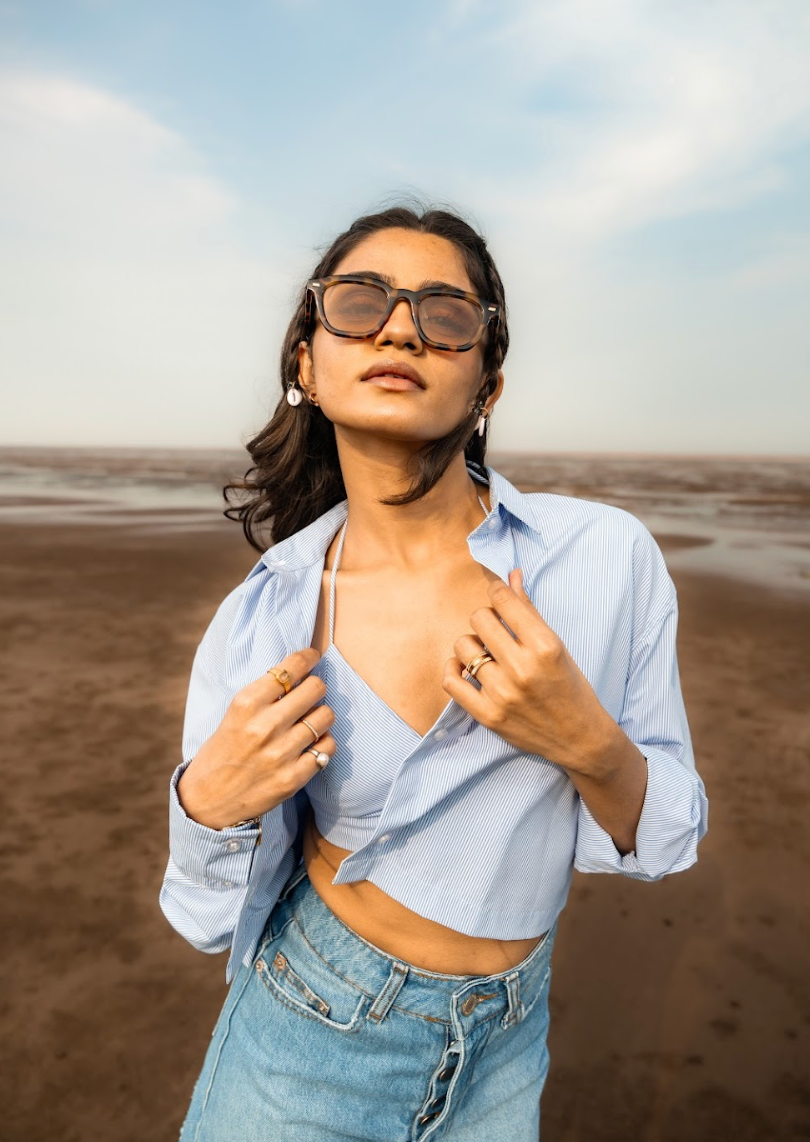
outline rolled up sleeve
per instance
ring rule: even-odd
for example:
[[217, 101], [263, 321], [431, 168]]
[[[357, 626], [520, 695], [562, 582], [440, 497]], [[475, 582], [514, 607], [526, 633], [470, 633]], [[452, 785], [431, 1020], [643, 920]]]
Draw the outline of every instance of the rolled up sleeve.
[[247, 594], [258, 587], [254, 573], [223, 601], [201, 640], [194, 657], [186, 704], [183, 734], [183, 760], [175, 769], [169, 782], [169, 857], [159, 897], [160, 907], [171, 925], [197, 949], [215, 954], [232, 947], [243, 911], [259, 875], [272, 881], [297, 833], [297, 812], [292, 798], [263, 815], [261, 828], [245, 826], [214, 830], [192, 819], [185, 812], [178, 796], [178, 782], [194, 756], [219, 726], [237, 689], [244, 683], [238, 668], [231, 665], [233, 629]]
[[177, 783], [189, 762], [183, 762], [173, 773], [170, 783], [169, 823], [170, 855], [159, 899], [161, 908], [172, 926], [195, 947], [205, 952], [216, 953], [230, 948], [235, 925], [243, 905], [259, 840], [266, 825], [269, 830], [274, 824], [268, 820], [278, 809], [264, 816], [261, 831], [257, 826], [214, 830], [195, 821], [185, 814], [177, 793]]
[[678, 611], [674, 588], [670, 584], [668, 605], [663, 615], [633, 646], [622, 714], [617, 723], [647, 759], [647, 787], [636, 834], [635, 850], [621, 855], [609, 834], [595, 820], [582, 799], [579, 803], [574, 865], [581, 872], [616, 872], [638, 880], [654, 881], [670, 873], [682, 871], [696, 862], [698, 845], [708, 826], [708, 803], [703, 783], [696, 770], [692, 744], [681, 690], [676, 648]]

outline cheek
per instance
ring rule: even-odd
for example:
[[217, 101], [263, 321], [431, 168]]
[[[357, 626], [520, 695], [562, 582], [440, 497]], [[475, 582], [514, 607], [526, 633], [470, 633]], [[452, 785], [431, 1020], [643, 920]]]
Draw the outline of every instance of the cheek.
[[456, 354], [454, 388], [459, 393], [460, 398], [472, 402], [476, 399], [483, 383], [483, 360], [479, 350], [475, 348], [466, 354]]
[[312, 365], [313, 375], [316, 381], [325, 384], [339, 383], [351, 375], [352, 367], [352, 355], [357, 353], [357, 342], [347, 338], [338, 338], [319, 327], [312, 339]]

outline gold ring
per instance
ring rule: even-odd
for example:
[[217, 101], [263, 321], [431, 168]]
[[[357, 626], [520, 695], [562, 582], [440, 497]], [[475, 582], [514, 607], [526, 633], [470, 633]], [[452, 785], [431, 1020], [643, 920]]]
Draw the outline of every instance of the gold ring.
[[284, 688], [285, 695], [289, 693], [292, 688], [292, 681], [291, 676], [286, 669], [278, 670], [275, 668], [268, 668], [267, 673], [271, 673]]
[[307, 720], [301, 717], [300, 723], [306, 726], [310, 731], [313, 735], [315, 741], [317, 741], [321, 735], [317, 732]]
[[478, 671], [485, 663], [494, 661], [494, 659], [487, 651], [483, 651], [473, 658], [466, 667], [466, 671], [470, 678], [475, 678]]
[[315, 758], [316, 762], [320, 769], [323, 769], [328, 764], [330, 759], [329, 755], [324, 752], [316, 750], [314, 747], [308, 747], [304, 752], [311, 752]]

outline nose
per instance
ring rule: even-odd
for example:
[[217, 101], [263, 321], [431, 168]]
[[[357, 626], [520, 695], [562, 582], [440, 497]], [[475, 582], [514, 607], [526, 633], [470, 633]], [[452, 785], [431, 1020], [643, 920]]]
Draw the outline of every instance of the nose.
[[393, 309], [386, 322], [375, 337], [375, 344], [379, 347], [390, 345], [400, 348], [408, 348], [417, 353], [422, 352], [423, 344], [416, 326], [410, 302], [407, 298], [400, 298], [395, 304]]

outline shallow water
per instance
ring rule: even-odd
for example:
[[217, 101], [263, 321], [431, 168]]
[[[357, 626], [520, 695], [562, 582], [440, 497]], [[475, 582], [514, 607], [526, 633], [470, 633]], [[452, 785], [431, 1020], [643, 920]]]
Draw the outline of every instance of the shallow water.
[[[637, 516], [656, 535], [670, 567], [741, 576], [783, 590], [810, 591], [810, 458], [503, 453], [492, 452], [488, 463], [524, 491], [547, 491], [615, 504]], [[223, 519], [222, 484], [245, 473], [250, 463], [247, 452], [220, 450], [26, 448], [0, 447], [0, 520], [48, 525], [80, 523], [122, 527], [142, 534], [239, 525]]]

